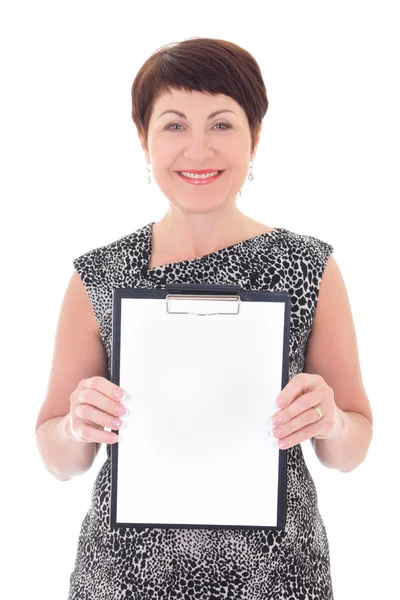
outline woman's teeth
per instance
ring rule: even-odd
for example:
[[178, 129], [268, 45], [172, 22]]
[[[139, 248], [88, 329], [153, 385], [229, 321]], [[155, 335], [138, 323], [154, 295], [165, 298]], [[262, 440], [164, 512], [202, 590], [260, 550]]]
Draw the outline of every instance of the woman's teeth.
[[182, 175], [189, 178], [200, 179], [202, 179], [214, 176], [220, 173], [220, 171], [214, 171], [216, 172], [205, 174], [194, 174], [186, 172], [178, 172]]

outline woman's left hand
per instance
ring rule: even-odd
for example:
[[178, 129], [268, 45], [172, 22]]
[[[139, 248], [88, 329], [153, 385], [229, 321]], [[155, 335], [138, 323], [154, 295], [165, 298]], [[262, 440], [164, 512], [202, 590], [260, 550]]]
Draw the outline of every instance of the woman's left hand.
[[[279, 395], [276, 404], [282, 409], [274, 414], [271, 420], [274, 427], [272, 434], [279, 439], [278, 444], [279, 448], [285, 449], [298, 444], [310, 438], [325, 439], [338, 437], [340, 432], [342, 420], [342, 412], [337, 406], [334, 399], [334, 392], [320, 375], [316, 374], [301, 373], [294, 376], [283, 389]], [[282, 398], [284, 403], [279, 403]]]

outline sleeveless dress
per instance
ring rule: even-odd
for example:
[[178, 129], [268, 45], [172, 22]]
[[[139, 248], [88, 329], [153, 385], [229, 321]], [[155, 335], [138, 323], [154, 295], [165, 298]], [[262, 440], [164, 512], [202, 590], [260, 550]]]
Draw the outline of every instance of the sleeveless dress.
[[[202, 600], [332, 600], [333, 596], [330, 568], [330, 556], [326, 530], [319, 511], [315, 486], [299, 444], [287, 450], [287, 508], [285, 529], [267, 532], [258, 530], [159, 529], [109, 528], [111, 456], [111, 446], [107, 445], [107, 457], [98, 474], [93, 487], [90, 506], [81, 526], [74, 569], [70, 577], [69, 600], [148, 600], [158, 598], [173, 600], [197, 599]], [[81, 278], [92, 304], [108, 359], [108, 378], [111, 378], [112, 289], [134, 287], [149, 289], [162, 288], [169, 282], [237, 284], [244, 290], [287, 291], [291, 296], [289, 378], [303, 372], [307, 342], [313, 325], [321, 279], [333, 247], [320, 239], [279, 228], [200, 257], [148, 269], [152, 248], [152, 222], [136, 231], [109, 244], [89, 251], [74, 260], [73, 264]]]

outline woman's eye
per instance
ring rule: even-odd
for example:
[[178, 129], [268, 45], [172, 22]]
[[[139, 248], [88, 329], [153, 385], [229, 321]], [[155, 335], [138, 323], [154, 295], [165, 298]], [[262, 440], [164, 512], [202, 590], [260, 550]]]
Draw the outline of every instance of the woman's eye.
[[[173, 123], [169, 125], [167, 125], [165, 129], [171, 130], [170, 128], [174, 126], [176, 126], [180, 127], [181, 125], [177, 123]], [[223, 123], [218, 123], [214, 126], [221, 125], [222, 125], [227, 129], [231, 127], [230, 125]], [[177, 131], [177, 129], [174, 129], [174, 131]]]

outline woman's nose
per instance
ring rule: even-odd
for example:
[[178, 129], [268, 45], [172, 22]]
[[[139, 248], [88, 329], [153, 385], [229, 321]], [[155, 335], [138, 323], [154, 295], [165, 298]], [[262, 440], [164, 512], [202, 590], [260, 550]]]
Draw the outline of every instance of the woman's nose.
[[184, 152], [184, 156], [189, 159], [193, 161], [200, 161], [203, 163], [208, 159], [212, 158], [215, 154], [215, 150], [212, 146], [208, 135], [198, 134], [199, 135], [194, 135], [187, 141], [186, 146]]

